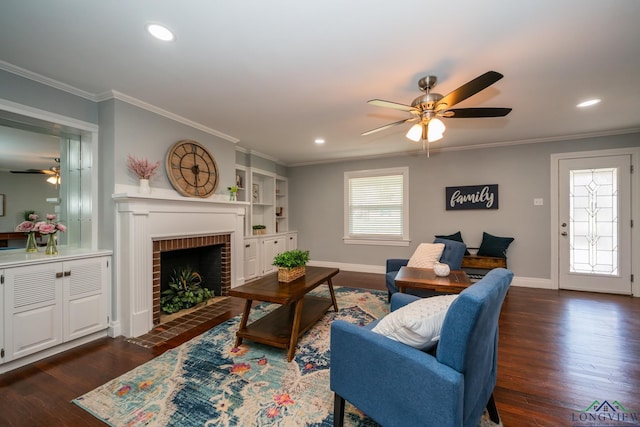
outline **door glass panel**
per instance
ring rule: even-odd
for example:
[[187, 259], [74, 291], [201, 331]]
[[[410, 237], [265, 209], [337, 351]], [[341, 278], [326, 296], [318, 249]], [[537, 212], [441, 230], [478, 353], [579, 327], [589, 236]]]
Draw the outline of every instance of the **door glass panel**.
[[571, 170], [569, 174], [570, 180], [570, 240], [570, 273], [576, 273], [618, 276], [618, 205], [617, 168], [595, 169]]

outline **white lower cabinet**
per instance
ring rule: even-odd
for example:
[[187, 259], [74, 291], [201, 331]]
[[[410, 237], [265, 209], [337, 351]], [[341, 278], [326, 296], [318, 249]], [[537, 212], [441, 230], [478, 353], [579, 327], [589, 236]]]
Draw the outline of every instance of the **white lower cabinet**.
[[263, 237], [253, 237], [245, 239], [245, 246], [244, 273], [245, 281], [251, 280], [273, 272], [277, 271], [277, 267], [273, 266], [272, 263], [275, 256], [280, 253], [297, 248], [297, 232], [290, 232], [275, 235], [271, 235]]
[[279, 254], [286, 251], [286, 237], [283, 235], [280, 236], [270, 237], [262, 239], [262, 252], [263, 256], [262, 275], [277, 271], [277, 267], [272, 264], [274, 257]]
[[297, 249], [297, 233], [290, 233], [286, 236], [287, 246], [287, 251]]
[[96, 332], [106, 330], [108, 325], [108, 292], [111, 280], [110, 267], [110, 255], [80, 259], [36, 264], [5, 268], [2, 273], [4, 296], [3, 324], [4, 338], [2, 364]]
[[244, 276], [245, 280], [251, 280], [257, 278], [259, 275], [259, 270], [258, 243], [258, 239], [245, 239], [244, 260]]

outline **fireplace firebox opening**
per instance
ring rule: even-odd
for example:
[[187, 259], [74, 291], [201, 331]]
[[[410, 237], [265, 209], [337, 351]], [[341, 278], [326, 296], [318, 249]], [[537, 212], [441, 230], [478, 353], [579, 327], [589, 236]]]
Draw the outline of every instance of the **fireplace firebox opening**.
[[[183, 276], [181, 280], [194, 284], [209, 291], [202, 291], [208, 296], [227, 296], [230, 288], [231, 276], [230, 261], [231, 257], [230, 244], [230, 234], [216, 235], [158, 240], [153, 240], [153, 299], [154, 303], [153, 318], [154, 325], [159, 325], [162, 317], [166, 315], [161, 308], [161, 301], [164, 290], [169, 288], [169, 282], [177, 276]], [[191, 304], [192, 298], [183, 298], [186, 305]], [[175, 309], [174, 305], [168, 304], [169, 309]]]

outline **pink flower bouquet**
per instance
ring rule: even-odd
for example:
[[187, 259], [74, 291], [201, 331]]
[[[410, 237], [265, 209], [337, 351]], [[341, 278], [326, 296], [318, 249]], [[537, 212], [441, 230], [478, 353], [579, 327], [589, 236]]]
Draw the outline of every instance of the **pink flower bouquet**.
[[39, 218], [38, 214], [30, 213], [27, 215], [28, 211], [25, 214], [25, 220], [18, 225], [15, 230], [17, 232], [32, 233], [36, 231], [35, 228], [36, 222]]
[[128, 166], [129, 170], [135, 174], [139, 179], [150, 179], [157, 171], [160, 165], [160, 162], [152, 163], [145, 159], [138, 159], [128, 154]]
[[46, 217], [47, 221], [41, 221], [36, 223], [33, 229], [41, 234], [54, 234], [58, 231], [62, 232], [66, 232], [66, 227], [62, 224], [55, 221], [57, 217], [55, 214], [47, 214]]

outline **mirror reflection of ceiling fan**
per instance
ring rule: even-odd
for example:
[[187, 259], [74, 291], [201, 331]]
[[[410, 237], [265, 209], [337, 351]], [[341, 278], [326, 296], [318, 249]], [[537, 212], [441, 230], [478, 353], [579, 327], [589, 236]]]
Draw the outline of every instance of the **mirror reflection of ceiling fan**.
[[25, 174], [42, 174], [51, 175], [45, 180], [48, 182], [57, 186], [60, 184], [60, 158], [54, 158], [53, 160], [57, 163], [49, 169], [35, 169], [15, 170], [11, 170], [10, 173]]
[[422, 140], [424, 149], [427, 140], [427, 155], [428, 153], [428, 144], [441, 139], [446, 128], [440, 118], [476, 118], [503, 117], [511, 112], [512, 108], [451, 108], [456, 104], [472, 96], [490, 86], [501, 79], [503, 75], [495, 71], [488, 71], [444, 96], [440, 94], [431, 92], [437, 82], [437, 77], [431, 75], [421, 78], [418, 83], [418, 87], [424, 94], [414, 99], [411, 105], [407, 105], [378, 99], [367, 101], [372, 105], [409, 112], [411, 117], [370, 130], [360, 134], [364, 136], [396, 126], [407, 123], [415, 123], [407, 132], [406, 137], [415, 142]]

